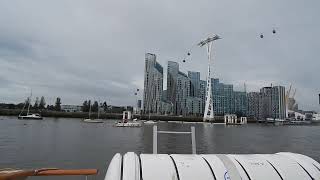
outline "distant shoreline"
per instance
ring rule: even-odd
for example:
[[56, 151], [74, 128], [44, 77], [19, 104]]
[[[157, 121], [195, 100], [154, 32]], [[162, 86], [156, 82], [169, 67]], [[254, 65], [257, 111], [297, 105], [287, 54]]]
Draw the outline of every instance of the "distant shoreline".
[[[67, 118], [88, 118], [88, 112], [72, 112], [54, 111], [50, 111], [44, 110], [46, 111], [29, 111], [32, 113], [40, 113], [44, 118], [46, 117]], [[176, 121], [197, 122], [202, 122], [204, 118], [200, 117], [190, 117], [192, 116], [185, 117], [175, 116], [155, 115], [150, 115], [150, 119], [152, 120], [171, 121]], [[21, 110], [15, 109], [0, 109], [0, 116], [17, 116], [20, 114]], [[101, 113], [100, 116], [101, 119], [122, 119], [122, 114], [116, 113]], [[133, 118], [136, 118], [144, 120], [149, 120], [149, 116], [147, 115], [133, 115]], [[215, 118], [215, 122], [218, 123], [222, 123], [224, 120], [222, 116], [216, 116]], [[98, 113], [91, 113], [91, 118], [97, 118]], [[247, 123], [254, 123], [257, 121], [253, 121], [255, 120], [249, 118]]]

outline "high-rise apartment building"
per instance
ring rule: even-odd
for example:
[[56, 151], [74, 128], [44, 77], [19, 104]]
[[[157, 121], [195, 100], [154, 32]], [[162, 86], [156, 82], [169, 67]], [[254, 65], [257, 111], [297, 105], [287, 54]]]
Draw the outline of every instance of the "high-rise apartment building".
[[236, 114], [240, 115], [239, 114], [243, 116], [247, 116], [248, 101], [247, 100], [247, 93], [245, 92], [238, 91], [234, 91], [234, 110], [235, 114]]
[[198, 72], [188, 71], [188, 76], [190, 80], [191, 83], [190, 96], [195, 97], [200, 97], [200, 72]]
[[188, 115], [197, 116], [203, 116], [202, 108], [203, 109], [202, 99], [198, 97], [194, 97], [190, 96], [188, 97], [187, 98], [187, 113]]
[[247, 96], [248, 98], [248, 111], [247, 116], [250, 117], [254, 118], [254, 119], [258, 120], [259, 112], [259, 92], [249, 92]]
[[235, 113], [234, 93], [233, 86], [234, 85], [221, 83], [220, 84], [219, 79], [212, 79], [213, 98], [214, 106], [214, 110], [215, 114], [220, 115]]
[[259, 117], [258, 115], [259, 120], [264, 120], [262, 119], [270, 118], [272, 113], [271, 102], [271, 88], [273, 87], [264, 87], [260, 89], [259, 98]]
[[160, 114], [161, 110], [161, 104], [163, 89], [163, 68], [156, 60], [156, 54], [146, 53], [145, 55], [144, 86], [143, 106], [145, 114], [146, 113], [155, 113]]
[[271, 117], [273, 118], [284, 119], [286, 118], [286, 111], [285, 94], [285, 87], [281, 86], [273, 86], [272, 89], [271, 99], [272, 105], [271, 104], [272, 109], [272, 113]]
[[271, 87], [265, 87], [261, 89], [260, 88], [259, 99], [259, 117], [258, 115], [259, 120], [263, 120], [267, 118], [281, 119], [285, 119], [286, 117], [285, 93], [285, 87], [281, 86], [275, 86]]
[[167, 78], [167, 100], [173, 103], [176, 101], [177, 85], [177, 81], [179, 70], [179, 64], [177, 62], [169, 61], [168, 61]]
[[188, 77], [185, 73], [179, 71], [177, 81], [177, 87], [176, 100], [176, 104], [177, 114], [180, 115], [187, 115], [188, 111], [187, 110], [187, 99], [190, 95], [190, 83], [191, 83], [189, 78]]
[[167, 73], [167, 101], [172, 104], [173, 110], [172, 108], [173, 114], [177, 114], [177, 105], [176, 101], [177, 97], [176, 98], [177, 92], [177, 85], [179, 69], [179, 65], [177, 62], [169, 61], [168, 60]]

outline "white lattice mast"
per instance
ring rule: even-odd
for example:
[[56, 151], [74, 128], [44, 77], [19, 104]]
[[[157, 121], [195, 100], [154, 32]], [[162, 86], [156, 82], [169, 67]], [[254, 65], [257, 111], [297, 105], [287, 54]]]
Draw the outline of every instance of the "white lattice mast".
[[221, 39], [218, 35], [214, 35], [208, 38], [197, 44], [201, 47], [205, 46], [205, 44], [207, 48], [208, 66], [208, 70], [206, 88], [206, 95], [205, 110], [203, 120], [206, 121], [213, 121], [214, 119], [213, 99], [212, 87], [211, 80], [211, 57], [212, 45], [213, 41], [220, 39]]

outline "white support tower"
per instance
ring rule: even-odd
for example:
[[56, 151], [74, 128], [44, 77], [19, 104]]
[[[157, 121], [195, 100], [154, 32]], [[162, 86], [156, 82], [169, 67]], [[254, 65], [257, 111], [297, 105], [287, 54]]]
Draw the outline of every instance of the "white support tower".
[[289, 116], [289, 112], [288, 114], [289, 110], [288, 108], [289, 104], [289, 100], [292, 87], [292, 85], [290, 85], [289, 89], [286, 93], [285, 99], [286, 113], [286, 118], [290, 117]]
[[198, 42], [198, 46], [202, 47], [206, 45], [207, 49], [208, 65], [208, 70], [206, 88], [206, 95], [205, 110], [204, 114], [203, 121], [213, 121], [214, 119], [213, 99], [212, 87], [211, 80], [211, 67], [210, 69], [211, 61], [211, 55], [212, 45], [213, 41], [220, 39], [222, 39], [217, 35], [213, 35], [204, 40], [199, 43]]

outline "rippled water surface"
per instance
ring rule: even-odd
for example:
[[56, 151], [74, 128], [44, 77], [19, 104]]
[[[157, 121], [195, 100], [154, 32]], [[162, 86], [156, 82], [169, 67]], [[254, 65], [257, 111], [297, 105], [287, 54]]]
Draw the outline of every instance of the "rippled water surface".
[[[0, 168], [33, 168], [48, 167], [71, 168], [96, 168], [100, 169], [99, 175], [95, 179], [102, 179], [106, 171], [109, 162], [114, 154], [119, 152], [124, 153], [129, 151], [133, 151], [139, 153], [152, 153], [152, 125], [145, 125], [140, 128], [117, 128], [113, 126], [116, 121], [109, 120], [102, 124], [94, 124], [84, 123], [79, 119], [53, 118], [46, 118], [42, 121], [30, 120], [19, 120], [15, 117], [0, 117]], [[252, 124], [241, 126], [230, 126], [206, 124], [187, 124], [162, 122], [158, 124], [159, 130], [190, 131], [190, 126], [196, 126], [197, 153], [271, 153], [287, 151], [299, 153], [307, 155], [320, 162], [320, 126], [275, 126], [256, 124]], [[158, 136], [158, 153], [191, 153], [191, 139], [189, 135], [182, 135], [162, 134]], [[57, 179], [71, 179], [65, 177], [54, 178]], [[72, 179], [85, 179], [81, 177]]]

